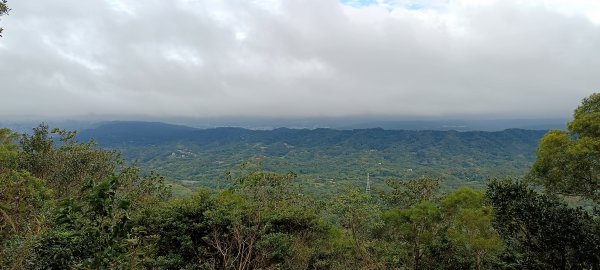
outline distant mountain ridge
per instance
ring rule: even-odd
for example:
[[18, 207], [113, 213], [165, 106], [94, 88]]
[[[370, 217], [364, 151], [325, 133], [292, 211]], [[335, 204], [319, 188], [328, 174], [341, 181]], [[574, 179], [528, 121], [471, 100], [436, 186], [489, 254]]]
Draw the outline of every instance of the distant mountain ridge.
[[175, 125], [158, 122], [116, 121], [103, 123], [94, 128], [81, 131], [77, 136], [82, 140], [94, 139], [99, 143], [106, 146], [123, 145], [131, 144], [140, 145], [158, 144], [181, 140], [202, 144], [221, 143], [229, 143], [238, 141], [251, 142], [263, 142], [267, 143], [284, 142], [305, 146], [346, 142], [362, 143], [368, 145], [370, 141], [383, 141], [396, 142], [406, 140], [412, 140], [416, 138], [437, 144], [448, 138], [454, 138], [464, 142], [476, 138], [486, 138], [491, 140], [510, 137], [514, 141], [525, 139], [528, 143], [538, 139], [547, 132], [544, 130], [507, 129], [502, 131], [465, 131], [459, 132], [455, 130], [386, 130], [382, 128], [376, 128], [345, 130], [323, 128], [311, 129], [301, 129], [279, 128], [272, 130], [255, 130], [233, 127], [224, 127], [205, 129], [201, 129], [180, 125]]
[[121, 144], [130, 144], [128, 143], [138, 144], [142, 142], [145, 144], [154, 144], [172, 140], [184, 138], [189, 134], [197, 129], [191, 127], [180, 125], [176, 125], [159, 122], [122, 121], [102, 122], [97, 127], [83, 130], [78, 133], [78, 138], [85, 140], [93, 139], [104, 145]]
[[438, 130], [447, 131], [451, 130], [462, 131], [501, 131], [507, 129], [547, 130], [554, 129], [565, 129], [567, 120], [565, 119], [498, 119], [496, 120], [440, 120], [418, 121], [375, 121], [349, 125], [340, 127], [337, 129], [359, 129], [377, 127], [392, 130]]
[[235, 171], [238, 165], [248, 161], [258, 161], [266, 170], [282, 172], [293, 171], [299, 173], [301, 181], [316, 191], [334, 190], [346, 184], [362, 185], [368, 171], [375, 187], [389, 177], [404, 179], [426, 175], [443, 179], [446, 187], [465, 185], [480, 187], [490, 177], [519, 177], [525, 174], [534, 160], [538, 142], [547, 131], [541, 130], [510, 129], [491, 132], [487, 131], [387, 130], [381, 128], [342, 130], [322, 128], [312, 129], [298, 129], [280, 128], [272, 130], [253, 130], [229, 127], [205, 129], [199, 129], [156, 122], [109, 122], [79, 133], [78, 138], [83, 141], [93, 138], [103, 147], [116, 149], [122, 152], [125, 159], [130, 161], [137, 160], [144, 171], [156, 171], [170, 179], [196, 182], [205, 186], [216, 187], [227, 185], [223, 180], [226, 172]]
[[300, 118], [296, 119], [290, 118], [255, 118], [251, 117], [210, 118], [169, 117], [147, 118], [132, 117], [123, 119], [137, 119], [124, 121], [125, 120], [113, 121], [119, 118], [109, 121], [93, 118], [88, 119], [82, 118], [75, 120], [62, 119], [32, 120], [8, 120], [0, 118], [0, 126], [9, 128], [15, 131], [28, 133], [42, 121], [47, 123], [50, 127], [56, 127], [69, 130], [85, 130], [108, 124], [126, 123], [130, 124], [141, 123], [166, 123], [204, 129], [208, 129], [220, 127], [239, 127], [254, 130], [271, 130], [279, 128], [306, 129], [327, 128], [341, 130], [380, 128], [388, 130], [440, 130], [445, 131], [449, 130], [466, 131], [500, 131], [515, 128], [534, 130], [565, 129], [568, 119], [492, 119], [486, 120], [460, 119], [456, 120], [446, 119], [417, 119], [405, 120], [401, 119], [353, 117], [323, 118]]

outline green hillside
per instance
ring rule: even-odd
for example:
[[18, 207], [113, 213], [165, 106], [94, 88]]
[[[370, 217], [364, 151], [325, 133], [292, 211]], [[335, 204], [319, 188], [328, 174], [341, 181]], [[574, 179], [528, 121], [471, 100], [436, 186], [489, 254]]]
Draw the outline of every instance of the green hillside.
[[534, 159], [536, 146], [545, 131], [512, 129], [496, 132], [418, 131], [406, 131], [375, 129], [345, 130], [321, 129], [280, 129], [260, 131], [237, 128], [197, 129], [160, 123], [136, 122], [112, 122], [81, 133], [82, 139], [94, 138], [101, 146], [121, 151], [125, 159], [131, 161], [137, 160], [144, 171], [157, 171], [170, 179], [216, 188], [229, 185], [224, 176], [228, 172], [235, 171], [240, 164], [250, 162], [260, 165], [264, 170], [281, 172], [290, 171], [297, 173], [304, 188], [323, 192], [337, 190], [347, 182], [359, 186], [364, 185], [366, 174], [370, 173], [374, 186], [381, 186], [384, 180], [389, 178], [410, 179], [424, 175], [440, 178], [445, 188], [463, 185], [482, 187], [487, 178], [508, 176], [519, 177], [526, 172]]

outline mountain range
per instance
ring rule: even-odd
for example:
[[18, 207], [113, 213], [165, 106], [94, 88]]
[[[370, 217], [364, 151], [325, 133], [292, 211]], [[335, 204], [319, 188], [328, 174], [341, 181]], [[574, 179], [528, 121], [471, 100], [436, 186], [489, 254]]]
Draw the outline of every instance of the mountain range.
[[220, 187], [228, 185], [224, 174], [238, 170], [238, 165], [249, 162], [268, 170], [282, 172], [295, 171], [306, 188], [313, 190], [334, 190], [346, 184], [363, 185], [368, 172], [375, 186], [380, 186], [386, 178], [406, 179], [427, 176], [440, 178], [446, 188], [465, 184], [478, 187], [484, 185], [487, 179], [497, 177], [519, 177], [524, 175], [535, 158], [538, 141], [548, 131], [542, 130], [508, 129], [501, 131], [469, 131], [461, 132], [453, 130], [386, 130], [381, 128], [342, 130], [322, 128], [312, 129], [297, 129], [281, 128], [270, 130], [253, 130], [231, 127], [202, 129], [156, 122], [108, 122], [80, 132], [77, 137], [83, 141], [93, 139], [101, 146], [121, 151], [126, 160], [138, 162], [144, 172], [156, 171], [169, 179], [211, 187]]

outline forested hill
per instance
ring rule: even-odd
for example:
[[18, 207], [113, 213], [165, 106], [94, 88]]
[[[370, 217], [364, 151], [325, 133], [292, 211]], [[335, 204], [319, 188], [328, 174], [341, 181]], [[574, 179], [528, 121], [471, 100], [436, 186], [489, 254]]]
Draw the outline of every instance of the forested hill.
[[419, 131], [368, 129], [346, 130], [322, 129], [299, 129], [251, 130], [239, 128], [194, 129], [190, 127], [149, 122], [109, 122], [92, 129], [81, 131], [78, 138], [85, 140], [92, 138], [104, 147], [117, 149], [123, 152], [124, 157], [129, 160], [138, 160], [143, 169], [157, 171], [174, 180], [196, 181], [209, 186], [219, 186], [226, 171], [234, 170], [237, 165], [249, 160], [260, 160], [265, 169], [277, 171], [293, 171], [316, 187], [352, 182], [360, 185], [367, 171], [372, 174], [376, 183], [390, 177], [409, 178], [424, 175], [443, 177], [447, 186], [466, 184], [478, 186], [489, 177], [521, 176], [533, 162], [538, 141], [547, 131], [512, 129], [496, 132], [470, 131], [466, 132], [450, 131]]
[[313, 129], [296, 129], [280, 128], [272, 130], [255, 130], [227, 127], [207, 129], [197, 129], [185, 126], [154, 122], [106, 122], [95, 128], [81, 131], [78, 136], [82, 140], [94, 139], [101, 145], [109, 147], [124, 145], [151, 145], [169, 143], [176, 141], [185, 141], [208, 145], [245, 142], [246, 143], [285, 143], [304, 147], [327, 146], [335, 145], [351, 147], [357, 149], [384, 149], [397, 144], [409, 144], [421, 147], [439, 146], [455, 148], [472, 147], [484, 149], [499, 146], [518, 151], [536, 147], [539, 139], [548, 131], [540, 130], [509, 129], [497, 132], [471, 131], [466, 132], [427, 130], [422, 131], [404, 130], [386, 130], [379, 128], [347, 130], [340, 130], [323, 128]]

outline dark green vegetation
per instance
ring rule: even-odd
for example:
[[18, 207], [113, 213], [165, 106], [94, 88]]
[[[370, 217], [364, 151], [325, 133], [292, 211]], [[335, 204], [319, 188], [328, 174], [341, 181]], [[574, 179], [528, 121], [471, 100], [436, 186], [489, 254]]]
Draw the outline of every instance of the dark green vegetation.
[[[7, 15], [10, 10], [7, 5], [7, 0], [0, 0], [0, 17], [6, 15]], [[2, 37], [3, 28], [0, 27], [0, 37]]]
[[[490, 181], [483, 191], [464, 186], [444, 193], [439, 181], [426, 177], [403, 180], [386, 179], [385, 188], [369, 193], [350, 184], [327, 200], [302, 191], [296, 173], [270, 173], [255, 163], [247, 163], [224, 177], [229, 187], [216, 191], [201, 189], [189, 196], [174, 198], [162, 177], [152, 174], [142, 175], [136, 166], [129, 166], [114, 152], [100, 149], [93, 143], [79, 143], [74, 140], [75, 133], [40, 126], [28, 135], [17, 135], [6, 129], [0, 129], [0, 268], [5, 269], [600, 269], [600, 217], [597, 209], [598, 177], [597, 141], [600, 137], [596, 116], [600, 111], [600, 96], [592, 95], [578, 109], [567, 133], [551, 131], [542, 139], [534, 166], [524, 182], [507, 179]], [[567, 204], [562, 193], [591, 200], [590, 207], [582, 208]], [[573, 188], [583, 183], [594, 190]], [[553, 143], [557, 135], [567, 137]], [[529, 179], [544, 186], [533, 186]]]
[[225, 173], [234, 169], [243, 162], [258, 159], [266, 171], [293, 171], [299, 174], [299, 183], [309, 192], [338, 192], [345, 184], [364, 185], [368, 171], [376, 187], [384, 187], [384, 180], [391, 177], [405, 179], [416, 178], [424, 175], [442, 179], [443, 188], [454, 188], [464, 185], [480, 188], [486, 185], [484, 181], [491, 177], [519, 177], [525, 175], [535, 158], [535, 151], [538, 141], [546, 132], [514, 129], [497, 132], [415, 131], [401, 131], [377, 129], [349, 130], [315, 129], [279, 129], [264, 131], [249, 130], [238, 128], [221, 128], [201, 130], [159, 123], [135, 122], [114, 122], [81, 133], [81, 139], [95, 138], [101, 146], [119, 150], [126, 160], [138, 160], [141, 167], [145, 172], [156, 170], [169, 179], [195, 182], [206, 187], [221, 188], [230, 184], [223, 181]]

